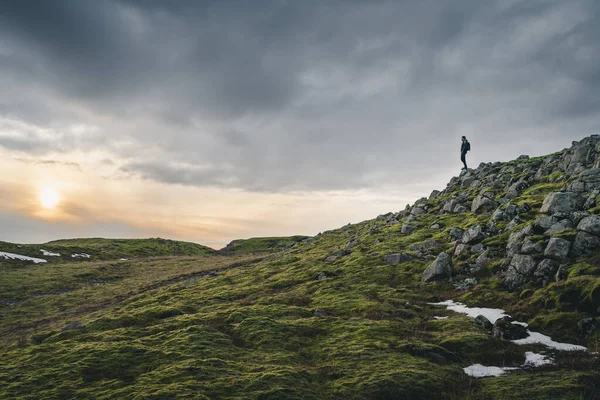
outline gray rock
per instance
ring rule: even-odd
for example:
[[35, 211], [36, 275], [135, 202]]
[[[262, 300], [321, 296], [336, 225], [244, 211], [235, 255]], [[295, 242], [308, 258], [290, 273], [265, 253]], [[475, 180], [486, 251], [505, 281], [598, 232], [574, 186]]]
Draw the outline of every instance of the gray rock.
[[586, 255], [596, 250], [600, 249], [600, 239], [596, 236], [583, 231], [579, 231], [576, 236], [573, 244], [572, 253], [574, 257], [578, 257]]
[[480, 195], [473, 200], [471, 208], [471, 212], [479, 214], [489, 212], [497, 208], [498, 204], [494, 201], [486, 197]]
[[433, 190], [430, 195], [429, 198], [430, 199], [434, 199], [440, 196], [441, 192], [438, 190]]
[[600, 194], [600, 190], [594, 190], [585, 201], [583, 209], [588, 210], [596, 206], [596, 202], [597, 198]]
[[468, 212], [469, 210], [467, 207], [461, 204], [458, 205], [457, 204], [453, 211], [453, 213], [458, 214], [463, 214]]
[[317, 280], [322, 281], [320, 280], [325, 280], [329, 277], [324, 273], [322, 272], [318, 274], [317, 279]]
[[431, 225], [430, 228], [431, 229], [437, 229], [437, 230], [441, 229], [441, 226], [437, 223], [435, 223]]
[[487, 251], [485, 251], [477, 257], [476, 261], [475, 261], [478, 266], [482, 267], [486, 267], [491, 264], [492, 260], [489, 256], [489, 252]]
[[537, 263], [533, 257], [528, 255], [517, 254], [512, 257], [510, 264], [505, 273], [504, 284], [511, 290], [515, 290], [526, 282], [527, 278], [531, 277], [537, 266]]
[[317, 317], [324, 317], [329, 316], [329, 314], [326, 310], [320, 309], [316, 309], [314, 312], [314, 316]]
[[497, 320], [494, 325], [492, 331], [492, 336], [495, 338], [499, 338], [507, 340], [516, 340], [525, 338], [529, 336], [529, 334], [524, 326], [517, 324], [512, 323], [504, 317]]
[[429, 282], [441, 279], [446, 279], [451, 278], [454, 266], [451, 258], [447, 253], [443, 252], [438, 255], [435, 261], [428, 266], [423, 273], [422, 280], [424, 282]]
[[548, 259], [543, 259], [538, 265], [534, 274], [534, 278], [539, 282], [543, 282], [548, 283], [554, 280], [556, 273], [558, 269], [559, 265], [556, 261]]
[[85, 329], [85, 325], [79, 322], [73, 322], [61, 329], [61, 332], [63, 332], [71, 330], [81, 330]]
[[544, 248], [542, 244], [540, 243], [533, 242], [530, 238], [526, 238], [523, 244], [520, 251], [523, 254], [538, 254], [543, 252]]
[[581, 210], [584, 202], [582, 197], [580, 194], [571, 192], [553, 192], [546, 197], [540, 210], [541, 213], [552, 214], [559, 212], [570, 213]]
[[403, 224], [401, 229], [401, 233], [407, 235], [411, 235], [416, 229], [417, 228], [411, 225], [408, 222]]
[[462, 239], [462, 243], [469, 244], [475, 244], [480, 242], [487, 238], [488, 236], [484, 231], [482, 226], [474, 226], [476, 227], [469, 228], [463, 235]]
[[505, 221], [507, 218], [507, 214], [503, 211], [499, 209], [496, 209], [492, 215], [491, 218], [492, 221]]
[[474, 278], [466, 278], [466, 279], [459, 281], [453, 283], [454, 288], [461, 291], [468, 290], [472, 288], [473, 286], [477, 284], [477, 280]]
[[486, 317], [482, 315], [478, 315], [474, 320], [474, 324], [486, 330], [487, 331], [492, 331], [492, 330], [494, 326]]
[[566, 264], [563, 264], [559, 266], [557, 270], [554, 278], [556, 282], [561, 281], [566, 279], [568, 275], [568, 267], [570, 267]]
[[460, 228], [454, 227], [449, 231], [449, 236], [454, 240], [461, 240], [464, 234], [464, 230]]
[[482, 243], [478, 243], [478, 244], [473, 245], [471, 249], [471, 253], [475, 254], [479, 254], [483, 252], [484, 251], [484, 247]]
[[579, 231], [583, 231], [591, 234], [596, 236], [600, 236], [600, 216], [593, 215], [582, 219], [580, 223], [578, 224], [577, 228]]
[[401, 263], [409, 261], [412, 258], [410, 254], [404, 253], [395, 253], [397, 254], [392, 254], [385, 256], [385, 260], [386, 264], [391, 265], [397, 265]]
[[509, 230], [513, 229], [517, 226], [521, 224], [523, 221], [518, 217], [516, 217], [513, 219], [507, 224], [506, 229]]
[[596, 319], [594, 318], [587, 318], [579, 320], [577, 325], [578, 329], [578, 330], [582, 335], [586, 336], [590, 335], [594, 333], [598, 327], [598, 323]]
[[544, 232], [550, 228], [550, 227], [558, 222], [558, 218], [551, 216], [545, 216], [543, 217], [537, 218], [534, 225], [534, 229], [539, 233]]
[[571, 242], [565, 239], [559, 238], [551, 238], [549, 241], [547, 246], [544, 252], [545, 257], [557, 260], [563, 260], [568, 257], [571, 246]]
[[571, 216], [569, 218], [573, 223], [576, 226], [584, 219], [587, 217], [591, 216], [590, 215], [588, 212], [584, 211], [579, 211], [571, 214]]
[[544, 234], [547, 236], [551, 236], [555, 234], [569, 229], [573, 229], [574, 227], [573, 223], [569, 220], [568, 219], [564, 219], [552, 225]]
[[530, 155], [522, 155], [518, 157], [517, 160], [523, 160], [531, 158], [528, 156]]
[[461, 258], [465, 258], [469, 256], [470, 254], [470, 246], [465, 244], [459, 243], [456, 244], [456, 245], [453, 253], [454, 257]]

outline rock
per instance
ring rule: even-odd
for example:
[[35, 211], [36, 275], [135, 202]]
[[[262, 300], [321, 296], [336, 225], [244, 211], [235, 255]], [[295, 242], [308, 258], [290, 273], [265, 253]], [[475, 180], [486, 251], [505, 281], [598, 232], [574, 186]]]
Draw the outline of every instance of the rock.
[[551, 216], [545, 216], [543, 217], [537, 218], [534, 224], [534, 230], [538, 233], [542, 233], [548, 230], [552, 226], [558, 222], [558, 218]]
[[436, 229], [438, 230], [442, 227], [437, 223], [435, 223], [431, 225], [430, 228], [431, 229]]
[[381, 243], [381, 241], [378, 237], [374, 242], [375, 245], [377, 245]]
[[402, 226], [401, 231], [401, 233], [407, 235], [411, 235], [416, 229], [417, 228], [413, 226], [408, 223], [404, 223]]
[[478, 266], [483, 267], [487, 267], [490, 263], [491, 265], [492, 260], [489, 256], [489, 255], [488, 251], [485, 251], [477, 257], [476, 261], [475, 261]]
[[430, 199], [434, 199], [438, 197], [442, 193], [438, 190], [433, 190], [430, 195], [429, 198]]
[[516, 340], [525, 338], [529, 336], [527, 330], [524, 326], [517, 324], [512, 323], [504, 317], [497, 320], [494, 325], [492, 331], [492, 336], [495, 338], [499, 338], [507, 340]]
[[507, 214], [503, 211], [499, 209], [496, 209], [492, 215], [491, 218], [492, 221], [505, 221], [507, 218]]
[[583, 199], [580, 194], [571, 192], [553, 192], [546, 197], [540, 210], [541, 213], [552, 214], [559, 212], [570, 213], [581, 210], [583, 206]]
[[534, 273], [534, 277], [536, 281], [540, 282], [544, 282], [548, 283], [554, 280], [555, 275], [559, 265], [556, 261], [549, 259], [543, 259], [538, 265]]
[[574, 257], [578, 257], [586, 255], [596, 250], [600, 249], [600, 239], [596, 236], [583, 231], [579, 231], [576, 236], [573, 245], [572, 252]]
[[551, 238], [544, 252], [544, 256], [551, 259], [559, 260], [563, 260], [568, 257], [571, 246], [571, 242], [565, 239], [559, 238]]
[[482, 243], [480, 243], [473, 245], [471, 248], [471, 253], [475, 254], [479, 254], [483, 252], [484, 251], [484, 247]]
[[317, 280], [321, 281], [324, 280], [325, 280], [329, 277], [324, 273], [322, 272], [318, 274], [317, 279]]
[[346, 248], [348, 250], [350, 250], [354, 247], [360, 244], [360, 240], [357, 238], [355, 238], [347, 243]]
[[593, 215], [583, 218], [576, 228], [580, 231], [583, 231], [596, 236], [600, 236], [600, 216]]
[[497, 208], [498, 204], [494, 201], [486, 197], [480, 195], [473, 200], [471, 208], [471, 212], [479, 214], [489, 212]]
[[61, 332], [63, 332], [71, 330], [81, 330], [85, 329], [85, 325], [79, 322], [73, 322], [61, 329]]
[[478, 315], [474, 320], [474, 324], [486, 330], [487, 331], [492, 331], [492, 330], [494, 326], [486, 317], [482, 315]]
[[552, 225], [544, 234], [547, 236], [551, 236], [557, 233], [570, 229], [574, 228], [574, 227], [571, 221], [567, 219], [564, 219]]
[[329, 314], [326, 310], [320, 309], [316, 309], [314, 312], [314, 316], [317, 317], [322, 317], [329, 316]]
[[429, 282], [440, 279], [444, 279], [451, 278], [453, 270], [453, 265], [451, 257], [445, 252], [441, 252], [438, 256], [435, 261], [428, 266], [423, 273], [422, 282]]
[[518, 157], [517, 160], [523, 160], [531, 158], [528, 156], [530, 155], [522, 155]]
[[510, 290], [514, 290], [524, 284], [527, 278], [531, 277], [536, 268], [537, 263], [533, 257], [528, 255], [516, 254], [512, 258], [509, 266], [506, 271], [504, 279], [504, 283]]
[[571, 214], [571, 216], [569, 218], [573, 223], [576, 227], [584, 218], [591, 216], [590, 215], [587, 211], [579, 211]]
[[566, 279], [568, 275], [568, 266], [567, 264], [563, 264], [559, 266], [557, 270], [554, 278], [556, 282], [561, 281]]
[[392, 254], [385, 256], [385, 261], [387, 265], [397, 265], [404, 262], [408, 261], [412, 258], [410, 254], [404, 253], [395, 253], [397, 254]]
[[460, 228], [454, 227], [449, 231], [449, 236], [454, 240], [461, 240], [464, 234], [464, 230]]
[[465, 244], [459, 243], [456, 244], [456, 245], [453, 253], [454, 257], [461, 258], [465, 258], [469, 256], [470, 254], [470, 246]]
[[597, 202], [597, 198], [600, 194], [600, 190], [594, 190], [585, 201], [583, 209], [588, 210], [596, 206]]
[[598, 323], [596, 319], [594, 318], [587, 318], [579, 320], [577, 325], [578, 329], [578, 330], [582, 335], [586, 336], [590, 335], [595, 332], [598, 327]]
[[475, 244], [480, 242], [489, 236], [484, 232], [484, 231], [482, 226], [475, 226], [475, 227], [468, 229], [463, 235], [462, 239], [462, 243], [469, 244]]
[[461, 281], [454, 282], [453, 285], [457, 291], [458, 290], [463, 291], [471, 289], [473, 286], [477, 284], [477, 280], [474, 278], [467, 278]]
[[468, 212], [469, 210], [468, 208], [460, 204], [454, 208], [453, 213], [458, 214], [463, 214]]
[[520, 251], [522, 254], [535, 254], [542, 253], [544, 250], [543, 244], [534, 242], [529, 238], [527, 238], [523, 243], [523, 244]]

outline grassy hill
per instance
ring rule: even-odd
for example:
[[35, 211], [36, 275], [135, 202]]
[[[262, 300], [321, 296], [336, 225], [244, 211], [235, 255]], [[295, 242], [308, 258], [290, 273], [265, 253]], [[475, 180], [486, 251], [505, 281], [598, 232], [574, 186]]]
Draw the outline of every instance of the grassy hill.
[[[600, 171], [593, 167], [600, 158], [600, 138], [591, 138], [555, 155], [503, 163], [483, 164], [452, 179], [448, 187], [402, 210], [324, 233], [284, 251], [257, 256], [251, 253], [56, 264], [51, 270], [40, 265], [0, 267], [0, 399], [109, 399], [437, 399], [598, 399], [600, 391], [600, 329], [581, 331], [579, 322], [599, 316], [600, 295], [600, 238], [593, 233], [600, 202]], [[514, 317], [555, 340], [588, 347], [588, 352], [557, 351], [540, 344], [517, 344], [473, 323], [473, 319], [430, 303], [457, 300], [471, 306], [501, 308]], [[499, 376], [478, 378], [467, 375], [463, 368], [474, 365], [517, 368]], [[537, 367], [524, 365], [527, 351], [551, 357], [553, 363]], [[433, 264], [441, 272], [430, 283], [425, 281]], [[450, 276], [445, 273], [443, 261], [451, 258]]]
[[[44, 244], [17, 244], [5, 242], [0, 242], [0, 251], [32, 257], [45, 259], [50, 262], [75, 261], [85, 259], [104, 260], [126, 258], [161, 256], [194, 256], [215, 254], [216, 250], [194, 243], [157, 238], [143, 239], [120, 239], [86, 238], [84, 239], [73, 239], [52, 241]], [[6, 262], [0, 258], [0, 262]], [[48, 252], [54, 254], [49, 256]]]
[[264, 237], [245, 239], [241, 239], [235, 240], [230, 243], [224, 248], [219, 251], [223, 253], [241, 253], [274, 252], [283, 250], [309, 238], [306, 236], [293, 236], [289, 237]]

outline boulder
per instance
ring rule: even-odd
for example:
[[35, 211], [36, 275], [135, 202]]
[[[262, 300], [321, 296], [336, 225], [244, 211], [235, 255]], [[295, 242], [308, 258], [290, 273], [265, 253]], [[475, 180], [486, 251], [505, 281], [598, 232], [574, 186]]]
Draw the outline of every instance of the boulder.
[[544, 250], [543, 244], [532, 241], [530, 238], [526, 238], [521, 248], [520, 252], [523, 254], [535, 254], [542, 253]]
[[551, 216], [545, 216], [543, 217], [537, 218], [534, 224], [534, 228], [536, 232], [541, 233], [547, 231], [552, 226], [558, 222], [558, 218]]
[[576, 228], [580, 231], [583, 231], [596, 236], [600, 236], [600, 216], [593, 215], [583, 218]]
[[596, 319], [594, 318], [587, 318], [579, 320], [577, 325], [578, 329], [578, 330], [582, 335], [586, 336], [590, 335], [595, 332], [598, 327], [598, 323]]
[[574, 228], [574, 227], [573, 223], [569, 220], [567, 219], [563, 219], [552, 225], [544, 234], [547, 236], [551, 236], [562, 231]]
[[489, 212], [497, 208], [498, 204], [494, 201], [486, 197], [480, 195], [473, 200], [471, 208], [471, 212], [479, 214]]
[[520, 254], [515, 254], [512, 258], [505, 274], [504, 281], [504, 285], [508, 287], [511, 290], [515, 290], [526, 282], [527, 278], [531, 277], [537, 266], [537, 262], [532, 256]]
[[454, 257], [461, 258], [465, 258], [469, 256], [470, 254], [470, 246], [465, 244], [460, 243], [456, 243], [458, 244], [456, 245], [453, 253]]
[[492, 330], [494, 326], [486, 317], [482, 315], [478, 315], [474, 320], [474, 324], [488, 331], [492, 331]]
[[61, 329], [61, 332], [63, 332], [71, 330], [81, 330], [85, 329], [85, 325], [79, 322], [73, 322]]
[[320, 309], [316, 309], [314, 312], [314, 316], [317, 317], [322, 317], [329, 316], [329, 314], [326, 310]]
[[464, 234], [464, 230], [460, 228], [454, 227], [449, 231], [449, 236], [454, 240], [461, 240]]
[[583, 231], [579, 231], [576, 236], [573, 244], [572, 253], [573, 257], [578, 257], [586, 255], [592, 252], [600, 249], [600, 238], [596, 236], [589, 233]]
[[496, 209], [492, 215], [491, 218], [492, 221], [505, 221], [507, 218], [507, 214], [503, 211], [499, 209]]
[[401, 233], [407, 235], [411, 235], [416, 229], [416, 227], [412, 226], [407, 222], [403, 224], [401, 229]]
[[584, 202], [583, 198], [580, 194], [571, 192], [553, 192], [546, 197], [540, 210], [541, 213], [552, 214], [559, 212], [570, 213], [581, 210]]
[[431, 282], [436, 280], [443, 279], [451, 278], [453, 270], [453, 265], [451, 257], [445, 252], [441, 252], [436, 259], [427, 267], [423, 273], [422, 280], [424, 282]]
[[397, 265], [401, 263], [409, 261], [412, 258], [410, 254], [404, 253], [395, 253], [397, 254], [392, 254], [385, 256], [385, 261], [387, 265]]
[[471, 253], [475, 254], [479, 254], [483, 252], [484, 251], [484, 247], [482, 243], [480, 243], [473, 245], [471, 248]]
[[544, 252], [544, 256], [551, 259], [559, 260], [563, 260], [567, 258], [569, 254], [571, 246], [571, 242], [565, 239], [559, 238], [551, 238]]
[[529, 334], [524, 326], [518, 324], [514, 324], [510, 322], [510, 318], [503, 317], [497, 320], [494, 324], [492, 331], [492, 337], [497, 338], [508, 340], [516, 340], [525, 338], [529, 336]]
[[554, 280], [556, 272], [559, 266], [558, 262], [550, 259], [543, 259], [538, 265], [534, 273], [534, 279], [539, 282], [544, 282], [548, 283]]
[[476, 227], [469, 228], [463, 235], [462, 239], [462, 243], [469, 244], [475, 244], [480, 242], [487, 238], [488, 236], [484, 231], [482, 226], [474, 226]]

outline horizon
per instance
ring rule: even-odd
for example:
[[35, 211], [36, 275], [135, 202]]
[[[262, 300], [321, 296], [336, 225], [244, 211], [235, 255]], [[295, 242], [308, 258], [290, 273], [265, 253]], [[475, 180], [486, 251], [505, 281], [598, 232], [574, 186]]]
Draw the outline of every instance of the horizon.
[[38, 243], [71, 238], [164, 238], [189, 241], [217, 249], [236, 239], [272, 236], [311, 235], [401, 209], [444, 185], [461, 171], [459, 144], [464, 134], [474, 147], [466, 159], [472, 169], [482, 162], [509, 161], [525, 153], [533, 157], [553, 153], [600, 130], [600, 28], [596, 23], [600, 8], [594, 0], [565, 2], [523, 1], [449, 4], [439, 1], [421, 3], [376, 1], [365, 4], [353, 2], [220, 1], [167, 3], [120, 0], [89, 2], [62, 0], [50, 4], [32, 1], [4, 2], [0, 16], [0, 89], [7, 94], [0, 104], [0, 241]]

